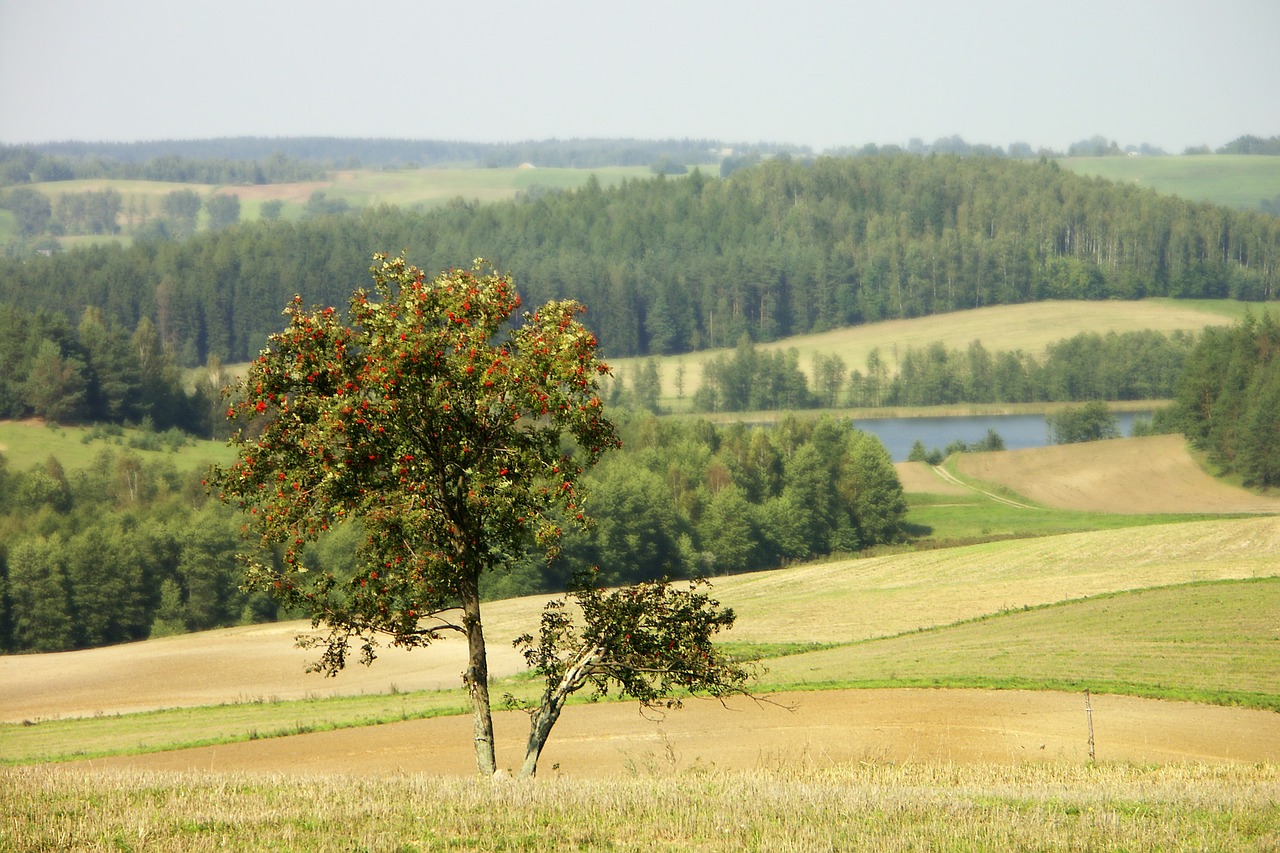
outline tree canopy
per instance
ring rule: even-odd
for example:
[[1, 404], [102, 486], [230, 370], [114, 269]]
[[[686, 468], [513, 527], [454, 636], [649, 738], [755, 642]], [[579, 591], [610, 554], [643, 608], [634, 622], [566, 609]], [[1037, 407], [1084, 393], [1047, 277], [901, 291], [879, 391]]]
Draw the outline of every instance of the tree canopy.
[[1280, 324], [1270, 312], [1263, 312], [1260, 318], [1249, 313], [1242, 322], [1227, 328], [1208, 327], [1189, 357], [1180, 379], [1174, 408], [1165, 418], [1167, 425], [1182, 430], [1196, 446], [1209, 452], [1214, 460], [1226, 470], [1239, 474], [1246, 485], [1268, 488], [1280, 485]]
[[[351, 639], [361, 641], [363, 660], [371, 661], [380, 634], [401, 646], [423, 646], [451, 629], [465, 634], [471, 652], [465, 680], [473, 698], [479, 766], [491, 774], [494, 766], [486, 655], [479, 606], [480, 575], [509, 563], [532, 536], [549, 554], [555, 551], [564, 519], [585, 519], [578, 483], [584, 469], [619, 442], [596, 393], [598, 376], [608, 369], [595, 355], [596, 338], [576, 320], [583, 308], [574, 302], [550, 302], [511, 327], [506, 326], [520, 302], [510, 279], [477, 265], [430, 278], [400, 257], [375, 256], [373, 293], [358, 289], [350, 300], [350, 326], [332, 308], [306, 309], [299, 296], [286, 308], [287, 328], [274, 336], [238, 386], [239, 398], [227, 414], [253, 428], [233, 435], [239, 461], [213, 474], [220, 496], [247, 511], [263, 543], [283, 548], [279, 564], [251, 563], [248, 583], [274, 592], [330, 629], [319, 668], [331, 673], [343, 667]], [[306, 566], [303, 546], [345, 519], [358, 520], [366, 536], [349, 582]]]

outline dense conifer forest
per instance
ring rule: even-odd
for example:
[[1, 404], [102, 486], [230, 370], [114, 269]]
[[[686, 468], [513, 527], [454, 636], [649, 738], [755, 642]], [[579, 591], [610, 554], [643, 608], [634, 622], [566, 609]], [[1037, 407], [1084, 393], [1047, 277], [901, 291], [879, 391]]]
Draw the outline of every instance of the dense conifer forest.
[[427, 213], [383, 207], [304, 221], [245, 224], [179, 241], [140, 241], [130, 248], [102, 247], [0, 262], [0, 302], [62, 312], [75, 323], [88, 305], [102, 308], [105, 319], [132, 330], [145, 315], [184, 365], [249, 360], [277, 326], [281, 307], [293, 296], [342, 307], [353, 286], [364, 280], [372, 251], [405, 249], [427, 269], [465, 264], [478, 255], [513, 273], [528, 304], [569, 296], [589, 305], [588, 320], [609, 357], [671, 353], [736, 344], [744, 334], [756, 342], [866, 322], [1040, 299], [1132, 299], [1151, 295], [1275, 300], [1280, 272], [1280, 219], [1266, 214], [1236, 211], [1070, 174], [1051, 161], [1025, 162], [997, 158], [899, 155], [789, 162], [781, 157], [717, 180], [696, 170], [686, 177], [633, 180], [608, 190], [593, 182], [577, 192], [543, 192], [508, 203], [482, 205], [461, 201]]
[[1245, 485], [1264, 488], [1280, 487], [1280, 324], [1273, 313], [1265, 310], [1260, 317], [1250, 313], [1242, 323], [1228, 328], [1208, 328], [1190, 355], [1179, 381], [1175, 406], [1163, 418], [1169, 428], [1185, 433], [1195, 445], [1208, 451], [1223, 470], [1239, 476]]

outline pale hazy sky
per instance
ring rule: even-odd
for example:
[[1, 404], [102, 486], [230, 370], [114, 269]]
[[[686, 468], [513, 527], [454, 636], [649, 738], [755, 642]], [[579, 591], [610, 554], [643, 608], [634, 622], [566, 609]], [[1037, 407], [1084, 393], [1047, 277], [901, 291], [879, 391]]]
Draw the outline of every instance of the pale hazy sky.
[[712, 138], [730, 142], [783, 142], [825, 148], [959, 135], [969, 142], [1006, 146], [1015, 140], [1058, 149], [1098, 133], [1123, 145], [1150, 143], [1177, 154], [1189, 145], [1221, 145], [1243, 134], [1280, 135], [1280, 0], [1116, 0], [917, 2], [698, 0], [552, 0], [443, 2], [412, 0], [0, 0], [0, 143], [313, 135], [493, 141], [581, 137]]

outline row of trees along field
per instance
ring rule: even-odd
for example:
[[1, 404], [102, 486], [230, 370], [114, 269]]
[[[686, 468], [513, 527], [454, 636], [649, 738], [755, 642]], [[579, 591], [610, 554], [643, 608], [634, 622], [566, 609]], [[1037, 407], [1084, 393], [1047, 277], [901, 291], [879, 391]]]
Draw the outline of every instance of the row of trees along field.
[[1228, 328], [1207, 328], [1192, 352], [1180, 379], [1175, 404], [1161, 419], [1169, 427], [1183, 432], [1227, 471], [1240, 476], [1245, 485], [1265, 488], [1280, 486], [1280, 325], [1270, 311], [1258, 317], [1249, 314], [1242, 323]]
[[187, 367], [201, 364], [211, 355], [229, 363], [253, 358], [274, 327], [281, 308], [297, 292], [313, 303], [343, 305], [351, 282], [364, 277], [370, 247], [406, 249], [430, 269], [445, 269], [479, 256], [520, 275], [518, 285], [529, 304], [570, 297], [589, 305], [588, 322], [609, 357], [670, 353], [735, 345], [744, 333], [756, 342], [896, 317], [911, 317], [986, 305], [1056, 298], [1225, 297], [1249, 300], [1275, 299], [1280, 271], [1280, 218], [1236, 211], [1068, 173], [1050, 161], [898, 155], [790, 162], [781, 157], [715, 180], [695, 170], [688, 177], [635, 180], [607, 189], [592, 181], [576, 192], [534, 191], [513, 202], [479, 205], [459, 200], [433, 212], [378, 208], [307, 221], [244, 224], [181, 241], [138, 241], [131, 247], [85, 248], [55, 256], [0, 260], [0, 301], [67, 312], [73, 320], [91, 304], [128, 329], [146, 315]]
[[298, 182], [324, 179], [326, 171], [321, 164], [288, 156], [278, 150], [263, 152], [250, 157], [220, 155], [207, 148], [195, 156], [175, 155], [171, 145], [157, 142], [153, 148], [145, 144], [63, 143], [40, 146], [0, 146], [0, 186], [15, 186], [29, 183], [95, 179], [121, 179], [221, 185], [239, 185]]
[[[882, 353], [877, 347], [868, 356], [864, 370], [850, 368], [840, 355], [816, 353], [808, 376], [802, 371], [796, 350], [761, 352], [745, 335], [731, 355], [721, 354], [704, 364], [702, 384], [692, 394], [693, 409], [705, 412], [839, 407], [924, 406], [964, 403], [1013, 403], [1069, 401], [1167, 399], [1172, 396], [1186, 357], [1195, 342], [1192, 335], [1178, 331], [1168, 336], [1154, 331], [1083, 333], [1050, 345], [1040, 358], [1022, 351], [990, 351], [976, 340], [963, 349], [949, 349], [940, 341], [922, 348], [908, 347], [897, 353]], [[656, 361], [647, 361], [612, 386], [614, 400], [630, 399], [639, 407], [657, 410], [661, 377]]]
[[[704, 421], [675, 421], [622, 413], [624, 448], [588, 474], [589, 510], [597, 524], [586, 533], [567, 525], [562, 552], [550, 567], [531, 551], [508, 572], [485, 577], [484, 594], [499, 597], [563, 590], [575, 574], [595, 564], [605, 568], [602, 581], [617, 584], [776, 567], [787, 561], [864, 548], [898, 539], [905, 510], [902, 488], [880, 441], [837, 420], [787, 420], [778, 428], [719, 427]], [[89, 468], [66, 471], [55, 458], [24, 471], [8, 471], [0, 459], [0, 650], [15, 652], [81, 648], [290, 616], [265, 595], [241, 590], [241, 520], [232, 510], [208, 499], [198, 474], [179, 474], [168, 461], [148, 462], [129, 449], [108, 444]], [[308, 550], [306, 560], [315, 567], [349, 579], [362, 536], [354, 524], [341, 525]]]
[[[207, 213], [209, 229], [216, 231], [238, 222], [240, 215], [239, 195], [232, 193], [219, 193], [203, 197], [193, 189], [174, 189], [158, 199], [157, 210], [153, 212], [145, 199], [139, 202], [132, 198], [126, 203], [122, 194], [114, 188], [61, 193], [54, 204], [45, 194], [28, 187], [17, 187], [0, 195], [0, 209], [6, 209], [13, 214], [17, 232], [22, 237], [85, 235], [111, 235], [120, 233], [122, 218], [136, 239], [162, 239], [186, 236], [195, 232], [201, 210]], [[38, 255], [43, 248], [53, 251], [58, 242], [35, 241], [32, 245]], [[267, 202], [263, 209], [264, 218], [270, 218], [268, 211], [278, 215], [281, 203]]]
[[[91, 178], [121, 178], [208, 184], [245, 184], [284, 183], [324, 179], [327, 169], [390, 169], [471, 165], [489, 167], [517, 167], [527, 162], [543, 167], [584, 168], [654, 164], [662, 160], [683, 164], [714, 164], [725, 144], [711, 140], [590, 139], [527, 141], [516, 143], [478, 143], [454, 140], [359, 139], [328, 137], [296, 137], [288, 138], [228, 137], [213, 139], [117, 143], [68, 141], [21, 146], [0, 146], [0, 185]], [[757, 157], [777, 152], [809, 153], [803, 146], [756, 144], [749, 149]]]
[[[849, 368], [838, 355], [815, 355], [810, 377], [802, 372], [795, 351], [765, 353], [744, 337], [732, 356], [722, 355], [710, 361], [692, 398], [695, 410], [708, 412], [851, 406], [862, 407], [972, 403], [1155, 399], [1170, 398], [1193, 339], [1184, 333], [1131, 332], [1102, 334], [1084, 333], [1051, 345], [1040, 359], [1022, 351], [990, 352], [977, 340], [963, 350], [945, 348], [940, 342], [895, 353], [871, 352], [863, 371]], [[145, 315], [131, 332], [105, 319], [101, 310], [88, 307], [75, 327], [61, 314], [0, 304], [0, 418], [38, 418], [60, 423], [144, 424], [161, 432], [172, 429], [203, 437], [227, 435], [219, 387], [224, 377], [216, 365], [189, 389], [170, 349], [163, 346], [152, 322]], [[620, 371], [609, 385], [609, 402], [657, 412], [662, 377], [656, 362], [649, 361], [625, 376]]]

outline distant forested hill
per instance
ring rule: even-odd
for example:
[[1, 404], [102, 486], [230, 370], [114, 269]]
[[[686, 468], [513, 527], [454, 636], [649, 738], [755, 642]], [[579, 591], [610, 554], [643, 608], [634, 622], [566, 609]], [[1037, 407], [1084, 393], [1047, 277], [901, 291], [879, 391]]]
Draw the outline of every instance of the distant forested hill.
[[[120, 178], [213, 183], [264, 183], [316, 179], [327, 169], [446, 166], [513, 167], [529, 162], [541, 167], [593, 168], [632, 165], [648, 166], [664, 160], [684, 165], [717, 163], [725, 143], [709, 140], [570, 139], [498, 143], [377, 138], [354, 139], [330, 137], [231, 137], [195, 140], [166, 140], [120, 143], [72, 141], [0, 147], [0, 185], [79, 178]], [[809, 149], [796, 146], [756, 144], [750, 148], [758, 156], [781, 152], [805, 154]]]
[[479, 205], [460, 201], [429, 213], [382, 208], [303, 221], [246, 224], [179, 242], [141, 242], [128, 249], [94, 247], [51, 257], [0, 261], [0, 301], [67, 313], [75, 321], [92, 304], [129, 329], [145, 314], [188, 365], [215, 355], [227, 362], [251, 358], [280, 323], [279, 309], [297, 292], [308, 302], [344, 306], [352, 288], [365, 285], [372, 252], [407, 250], [412, 261], [426, 269], [465, 264], [480, 256], [513, 273], [528, 305], [563, 296], [581, 299], [608, 355], [662, 354], [736, 343], [745, 334], [758, 341], [872, 321], [1037, 299], [1129, 299], [1153, 295], [1275, 300], [1280, 277], [1280, 218], [1197, 203], [1069, 173], [1050, 161], [1031, 162], [985, 157], [895, 155], [792, 162], [783, 156], [719, 179], [695, 171], [687, 177], [629, 181], [608, 190], [593, 181], [577, 192], [540, 192], [510, 203]]

